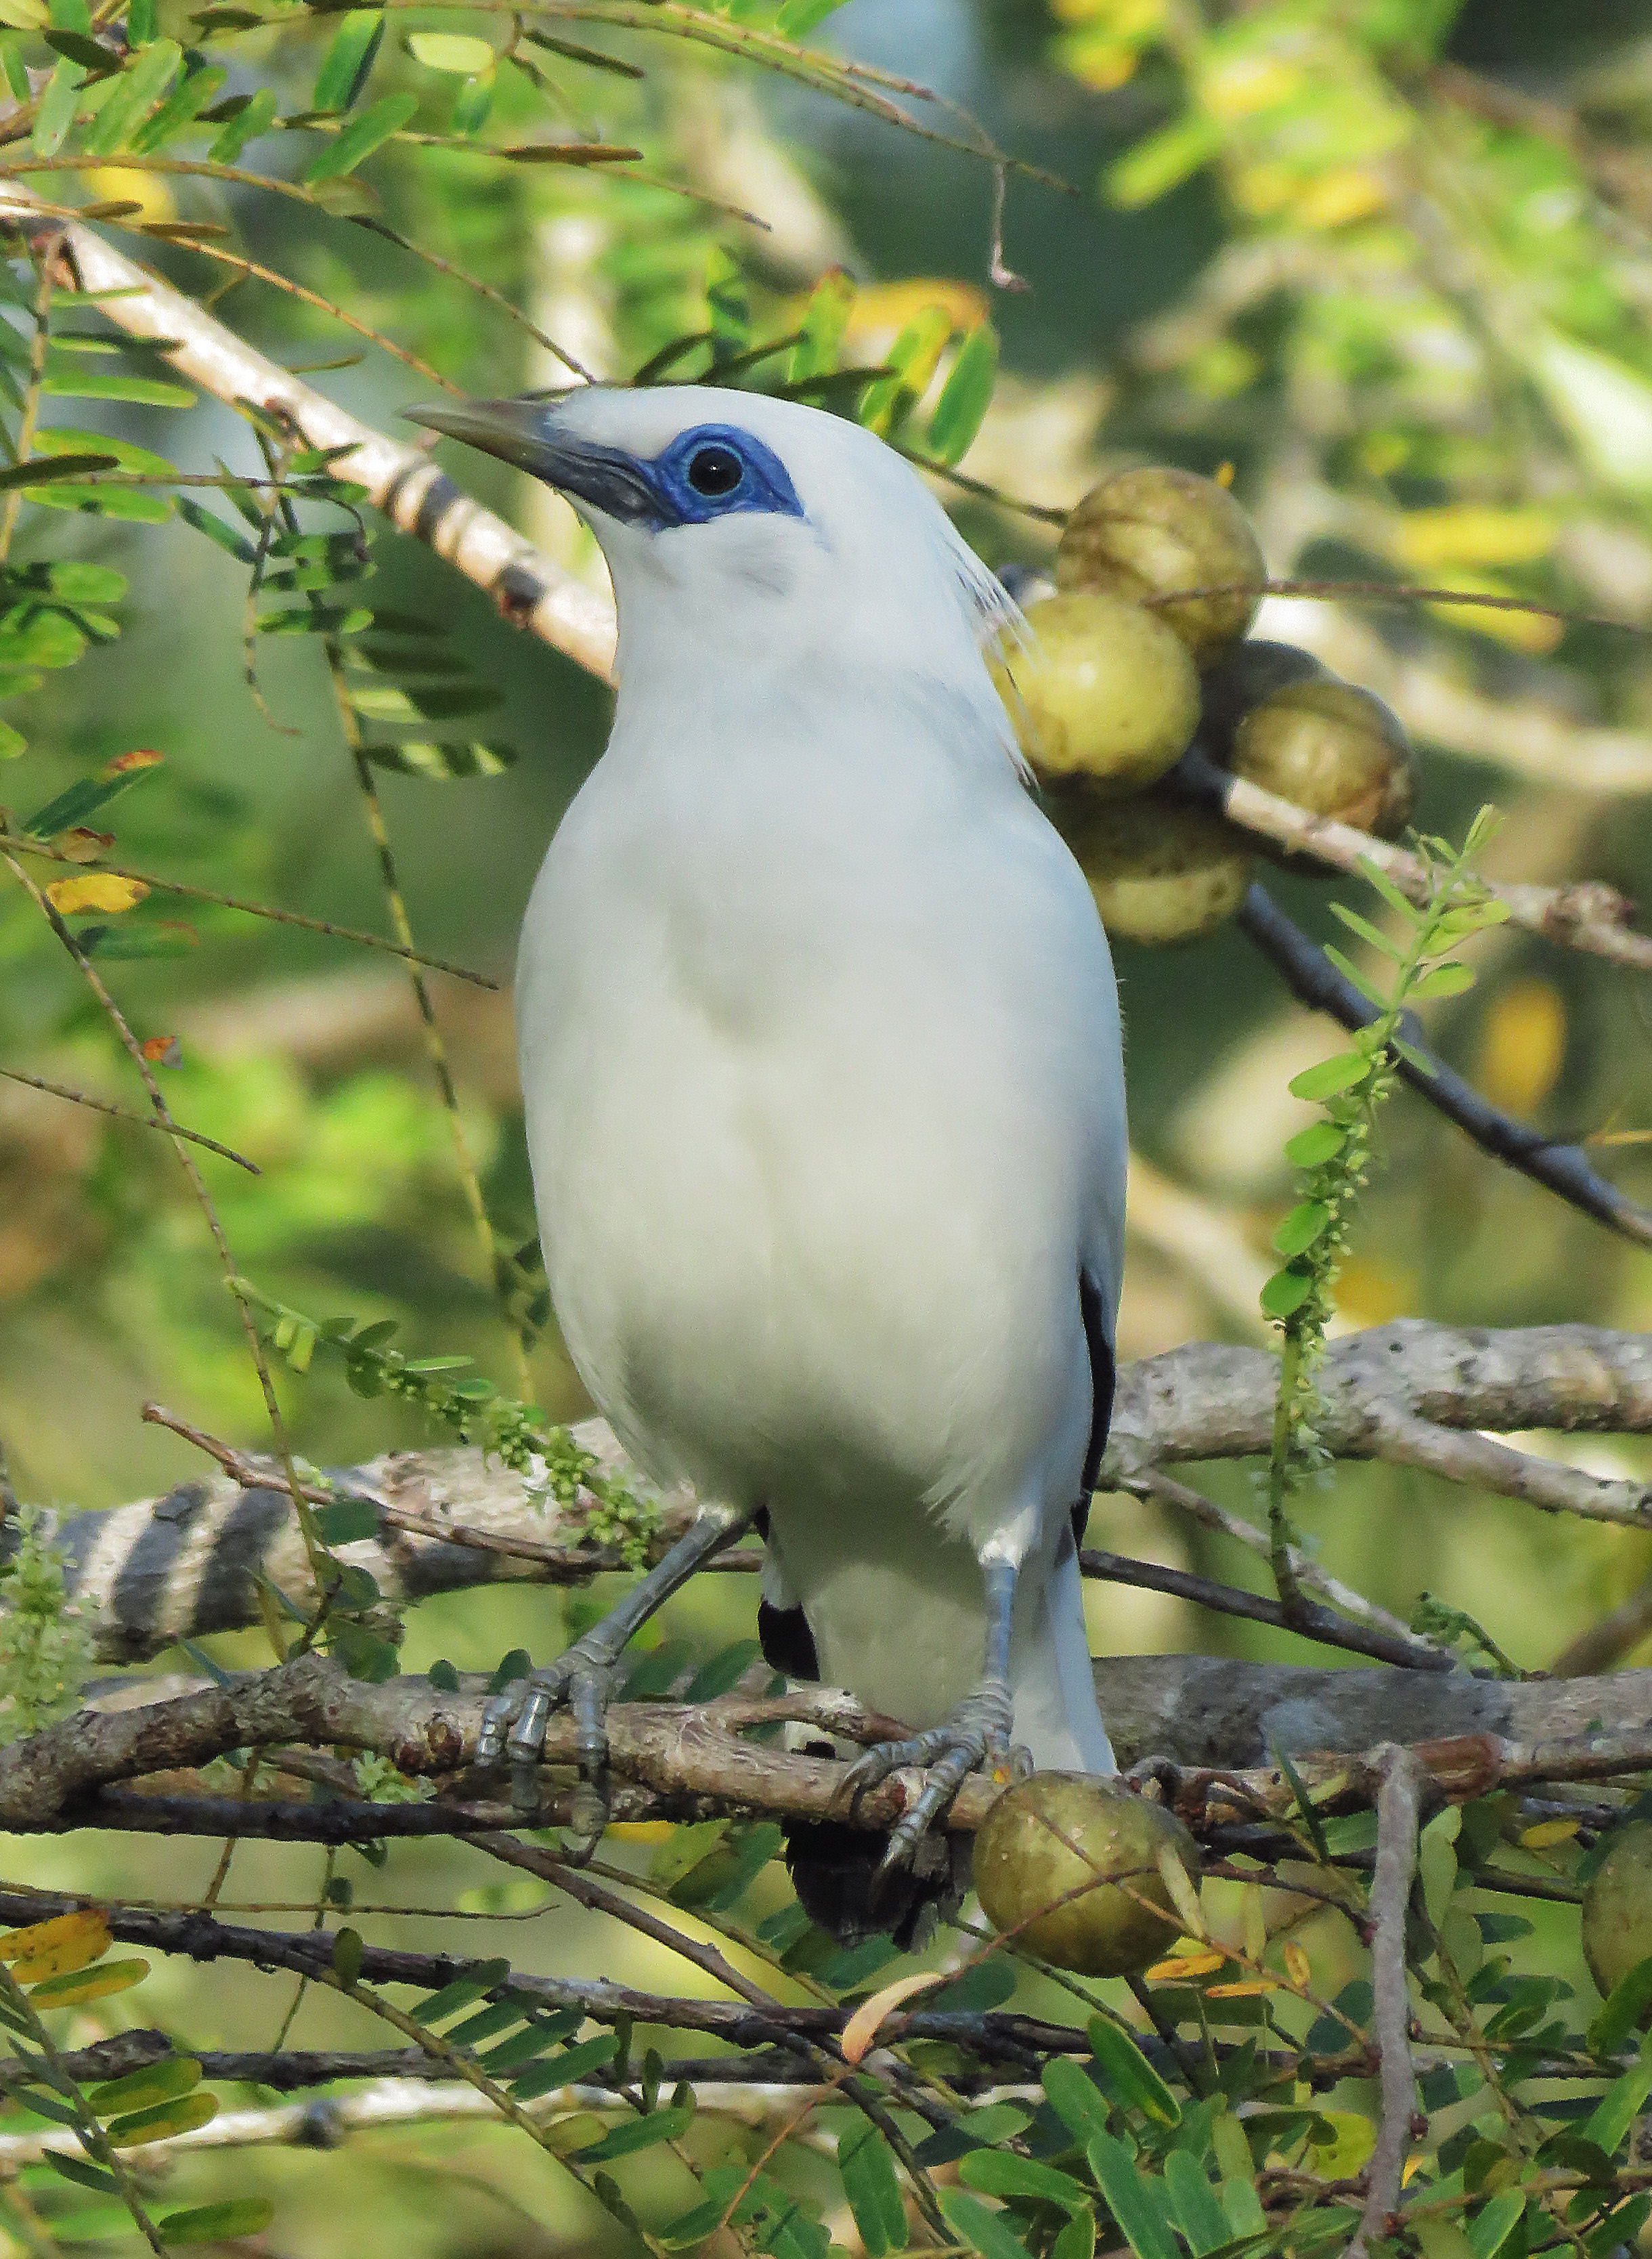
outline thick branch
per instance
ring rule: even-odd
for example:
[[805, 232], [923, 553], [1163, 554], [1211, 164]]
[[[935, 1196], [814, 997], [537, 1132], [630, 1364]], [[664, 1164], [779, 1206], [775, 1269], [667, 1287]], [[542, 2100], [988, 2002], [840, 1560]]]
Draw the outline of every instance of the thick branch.
[[[1451, 1456], [1411, 1422], [1461, 1434], [1553, 1429], [1631, 1434], [1652, 1432], [1652, 1336], [1577, 1325], [1499, 1332], [1403, 1321], [1332, 1343], [1321, 1372], [1318, 1433], [1333, 1456], [1418, 1463], [1426, 1441], [1440, 1472], [1542, 1506], [1648, 1528], [1652, 1512], [1641, 1486], [1606, 1482], [1524, 1454], [1474, 1450]], [[219, 1477], [183, 1483], [161, 1498], [68, 1518], [61, 1529], [75, 1593], [102, 1660], [146, 1659], [184, 1636], [244, 1628], [259, 1621], [256, 1579], [263, 1574], [301, 1605], [312, 1596], [308, 1562], [284, 1489], [272, 1469], [266, 1489]], [[344, 1548], [395, 1604], [504, 1578], [575, 1581], [620, 1565], [616, 1554], [583, 1543], [584, 1499], [567, 1510], [535, 1500], [526, 1481], [471, 1450], [393, 1453], [338, 1475], [332, 1493], [367, 1496], [386, 1508], [383, 1536]], [[1100, 1486], [1139, 1491], [1166, 1484], [1165, 1467], [1178, 1462], [1242, 1458], [1267, 1453], [1278, 1367], [1267, 1350], [1229, 1344], [1193, 1343], [1122, 1368]], [[605, 1473], [621, 1473], [645, 1491], [604, 1424], [592, 1421], [576, 1430]], [[694, 1508], [686, 1492], [662, 1500], [659, 1550], [680, 1535]], [[1406, 1628], [1326, 1581], [1321, 1595], [1403, 1640]], [[476, 1550], [465, 1535], [513, 1541], [510, 1553]]]

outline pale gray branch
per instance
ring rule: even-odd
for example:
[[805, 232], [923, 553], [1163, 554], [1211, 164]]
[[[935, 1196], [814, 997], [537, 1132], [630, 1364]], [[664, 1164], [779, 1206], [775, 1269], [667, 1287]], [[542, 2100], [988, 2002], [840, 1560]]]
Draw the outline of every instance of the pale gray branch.
[[1392, 1743], [1371, 1753], [1381, 1783], [1378, 1799], [1378, 1847], [1370, 1900], [1375, 1925], [1371, 1952], [1375, 2035], [1379, 2051], [1381, 2106], [1376, 2142], [1367, 2170], [1367, 2194], [1360, 2225], [1349, 2248], [1348, 2259], [1365, 2259], [1370, 2243], [1386, 2237], [1391, 2216], [1398, 2208], [1415, 2098], [1415, 2078], [1410, 2048], [1411, 2008], [1406, 1962], [1405, 1917], [1418, 1855], [1420, 1790], [1426, 1777], [1413, 1753]]

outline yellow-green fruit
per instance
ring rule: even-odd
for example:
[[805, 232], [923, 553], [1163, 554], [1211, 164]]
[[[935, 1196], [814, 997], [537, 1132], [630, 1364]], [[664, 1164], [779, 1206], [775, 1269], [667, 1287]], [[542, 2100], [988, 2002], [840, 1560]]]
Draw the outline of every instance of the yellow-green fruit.
[[1185, 645], [1157, 617], [1115, 596], [1059, 594], [1034, 604], [1028, 612], [1029, 642], [1001, 652], [993, 669], [1026, 757], [1042, 781], [1082, 779], [1107, 793], [1129, 793], [1160, 777], [1184, 752], [1199, 718], [1199, 681]]
[[1247, 711], [1277, 693], [1304, 681], [1332, 680], [1325, 667], [1309, 652], [1295, 645], [1264, 638], [1249, 638], [1235, 645], [1201, 676], [1200, 741], [1214, 760], [1225, 766], [1230, 762], [1234, 731]]
[[1261, 599], [1254, 591], [1267, 577], [1261, 545], [1246, 513], [1226, 488], [1198, 474], [1164, 466], [1119, 472], [1091, 490], [1070, 517], [1058, 547], [1056, 572], [1057, 589], [1112, 592], [1137, 603], [1184, 590], [1221, 588], [1229, 592], [1158, 607], [1158, 613], [1186, 645], [1200, 666], [1207, 666], [1248, 631]]
[[1402, 830], [1414, 802], [1415, 773], [1409, 742], [1399, 723], [1381, 700], [1355, 685], [1329, 678], [1299, 681], [1275, 691], [1243, 715], [1235, 729], [1230, 765], [1235, 773], [1315, 814], [1324, 815], [1386, 837]]
[[1583, 1953], [1598, 1989], [1606, 1997], [1631, 1969], [1652, 1954], [1652, 1823], [1641, 1821], [1617, 1831], [1602, 1863], [1584, 1891], [1581, 1924]]
[[[974, 1840], [972, 1878], [984, 1911], [1000, 1932], [1013, 1930], [1033, 1952], [1057, 1966], [1095, 1976], [1127, 1975], [1145, 1967], [1165, 1953], [1185, 1925], [1160, 1871], [1161, 1856], [1173, 1856], [1190, 1878], [1197, 1874], [1199, 1852], [1189, 1833], [1171, 1814], [1105, 1778], [1045, 1771], [1011, 1788], [993, 1806]], [[1127, 1881], [1128, 1889], [1105, 1880], [1058, 1905], [1067, 1893], [1094, 1882], [1097, 1875]]]
[[1237, 833], [1212, 815], [1150, 793], [1122, 802], [1096, 802], [1087, 795], [1069, 794], [1053, 805], [1050, 812], [1083, 869], [1110, 935], [1151, 946], [1193, 940], [1214, 930], [1237, 909], [1250, 878], [1251, 860]]

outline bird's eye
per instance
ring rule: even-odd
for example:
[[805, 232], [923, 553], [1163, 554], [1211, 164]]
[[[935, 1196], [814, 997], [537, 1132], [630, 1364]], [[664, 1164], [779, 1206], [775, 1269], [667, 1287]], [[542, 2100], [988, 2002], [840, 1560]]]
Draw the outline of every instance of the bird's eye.
[[687, 483], [701, 495], [709, 498], [723, 497], [735, 491], [744, 475], [744, 467], [738, 455], [730, 446], [713, 443], [696, 449], [687, 467]]

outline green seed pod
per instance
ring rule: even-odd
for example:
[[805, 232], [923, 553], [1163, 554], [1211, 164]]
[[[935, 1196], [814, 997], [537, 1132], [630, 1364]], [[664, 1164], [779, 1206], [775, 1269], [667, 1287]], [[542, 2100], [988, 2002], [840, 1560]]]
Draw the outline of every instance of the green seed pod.
[[1083, 869], [1110, 936], [1152, 946], [1194, 939], [1215, 929], [1236, 909], [1250, 880], [1252, 862], [1241, 835], [1211, 814], [1150, 792], [1119, 803], [1099, 802], [1088, 793], [1068, 793], [1052, 806], [1051, 813]]
[[1162, 775], [1185, 751], [1199, 717], [1199, 681], [1185, 645], [1158, 618], [1115, 596], [1086, 594], [1052, 596], [1033, 605], [1026, 616], [1030, 634], [1027, 645], [1005, 650], [993, 663], [993, 676], [1010, 711], [1022, 750], [1041, 781], [1084, 779], [1108, 794], [1129, 793]]
[[1329, 678], [1300, 681], [1274, 691], [1244, 714], [1234, 730], [1230, 765], [1235, 773], [1305, 809], [1385, 837], [1402, 830], [1414, 802], [1416, 777], [1409, 741], [1393, 714], [1378, 698], [1352, 684]]
[[984, 1912], [1000, 1932], [1013, 1930], [1029, 1949], [1057, 1966], [1099, 1977], [1138, 1971], [1164, 1955], [1184, 1927], [1161, 1871], [1161, 1857], [1174, 1858], [1191, 1880], [1198, 1875], [1199, 1851], [1186, 1827], [1164, 1807], [1129, 1792], [1113, 1778], [1047, 1771], [1012, 1787], [993, 1805], [974, 1841], [972, 1875]]
[[1261, 602], [1256, 590], [1268, 577], [1260, 544], [1246, 513], [1226, 488], [1196, 474], [1163, 466], [1117, 473], [1091, 490], [1069, 517], [1058, 548], [1056, 573], [1057, 589], [1110, 592], [1138, 603], [1186, 589], [1221, 588], [1231, 592], [1155, 607], [1204, 667], [1245, 634]]

